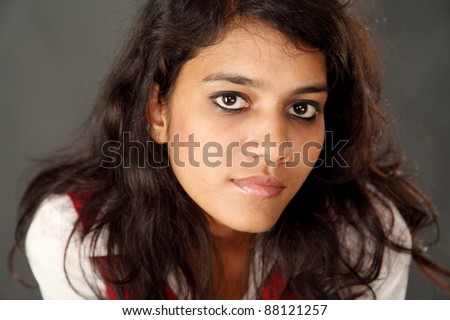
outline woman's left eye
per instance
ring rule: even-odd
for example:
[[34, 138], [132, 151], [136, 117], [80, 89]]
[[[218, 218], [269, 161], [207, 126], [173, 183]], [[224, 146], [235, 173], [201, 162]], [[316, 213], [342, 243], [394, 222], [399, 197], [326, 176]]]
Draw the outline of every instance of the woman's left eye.
[[311, 103], [305, 102], [300, 102], [302, 103], [297, 103], [293, 105], [289, 108], [289, 114], [295, 117], [304, 119], [308, 120], [314, 118], [318, 112], [318, 107]]
[[211, 102], [218, 107], [223, 110], [232, 112], [235, 111], [239, 111], [247, 107], [248, 103], [245, 99], [238, 94], [236, 93], [221, 93], [223, 94], [216, 95], [211, 98]]

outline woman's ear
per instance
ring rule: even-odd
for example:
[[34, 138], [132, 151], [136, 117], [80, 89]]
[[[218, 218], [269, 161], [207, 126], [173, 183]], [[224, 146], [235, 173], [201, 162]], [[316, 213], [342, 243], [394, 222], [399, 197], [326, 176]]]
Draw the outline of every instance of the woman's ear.
[[168, 116], [167, 107], [166, 103], [160, 100], [160, 85], [154, 81], [150, 91], [150, 96], [149, 103], [146, 109], [145, 113], [145, 117], [149, 125], [148, 131], [154, 141], [160, 144], [168, 142]]

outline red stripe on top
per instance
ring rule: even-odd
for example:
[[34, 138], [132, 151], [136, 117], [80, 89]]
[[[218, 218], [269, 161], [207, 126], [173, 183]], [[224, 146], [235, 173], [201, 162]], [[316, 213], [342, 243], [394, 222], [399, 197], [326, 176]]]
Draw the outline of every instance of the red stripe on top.
[[172, 290], [169, 285], [166, 284], [165, 286], [165, 290], [166, 296], [168, 300], [179, 300], [178, 298]]
[[[92, 193], [90, 192], [69, 192], [68, 195], [69, 196], [76, 211], [79, 216], [81, 216], [84, 205], [87, 200], [92, 197]], [[95, 216], [90, 215], [92, 216], [84, 216], [82, 220], [80, 222], [83, 227], [85, 227], [92, 226], [95, 221]]]
[[[86, 193], [78, 192], [69, 192], [68, 194], [75, 209], [78, 215], [81, 216], [84, 204], [92, 195], [92, 193], [84, 192]], [[112, 278], [109, 269], [108, 264], [108, 260], [106, 256], [97, 256], [94, 260], [102, 275], [108, 278]], [[108, 281], [104, 281], [106, 292], [106, 297], [111, 300], [118, 300], [119, 298], [116, 292], [112, 283]], [[83, 227], [92, 226], [95, 220], [95, 216], [84, 216], [80, 222]], [[129, 295], [125, 292], [125, 299], [130, 299]]]
[[286, 288], [286, 280], [282, 274], [277, 268], [273, 268], [266, 280], [261, 293], [261, 300], [294, 300], [298, 299], [292, 291], [288, 288]]
[[[101, 274], [106, 277], [111, 278], [111, 273], [108, 266], [109, 265], [108, 260], [106, 256], [98, 256], [100, 257], [95, 257], [95, 263], [100, 270], [101, 270]], [[106, 297], [111, 300], [119, 300], [119, 297], [116, 292], [112, 283], [108, 281], [104, 281], [106, 292]], [[127, 293], [125, 293], [125, 299], [129, 300], [129, 297]]]

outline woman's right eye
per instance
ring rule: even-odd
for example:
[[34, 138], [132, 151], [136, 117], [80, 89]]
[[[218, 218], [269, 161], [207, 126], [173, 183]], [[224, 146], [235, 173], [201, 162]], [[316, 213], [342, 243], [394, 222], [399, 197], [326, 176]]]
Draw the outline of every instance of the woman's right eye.
[[249, 107], [249, 104], [240, 94], [231, 92], [229, 93], [221, 93], [214, 96], [210, 99], [212, 103], [223, 111], [232, 112], [236, 112], [241, 111]]

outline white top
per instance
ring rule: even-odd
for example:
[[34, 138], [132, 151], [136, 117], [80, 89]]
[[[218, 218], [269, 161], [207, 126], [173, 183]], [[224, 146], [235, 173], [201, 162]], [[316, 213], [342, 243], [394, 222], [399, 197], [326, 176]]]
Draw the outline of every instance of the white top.
[[[30, 266], [37, 281], [44, 299], [97, 299], [91, 286], [87, 283], [86, 278], [95, 286], [104, 292], [106, 290], [103, 282], [93, 271], [90, 264], [87, 245], [81, 245], [77, 234], [74, 235], [69, 245], [66, 256], [65, 270], [64, 271], [64, 256], [66, 245], [78, 216], [69, 195], [58, 195], [49, 197], [41, 204], [36, 213], [27, 235], [25, 244], [26, 252]], [[386, 248], [380, 276], [372, 285], [378, 299], [405, 299], [409, 268], [411, 260], [410, 254], [400, 253]], [[393, 207], [393, 226], [390, 237], [409, 247], [411, 246], [411, 237], [407, 227], [398, 210]], [[256, 299], [254, 288], [250, 288], [245, 298], [250, 299]], [[388, 231], [392, 223], [381, 215]], [[351, 240], [346, 239], [350, 249], [354, 248]], [[177, 295], [176, 285], [172, 285], [169, 280], [169, 284]], [[95, 255], [104, 255], [104, 252], [96, 252]], [[66, 277], [65, 271], [69, 276], [71, 286]], [[370, 298], [369, 294], [361, 298]], [[388, 210], [384, 209], [380, 214]]]

